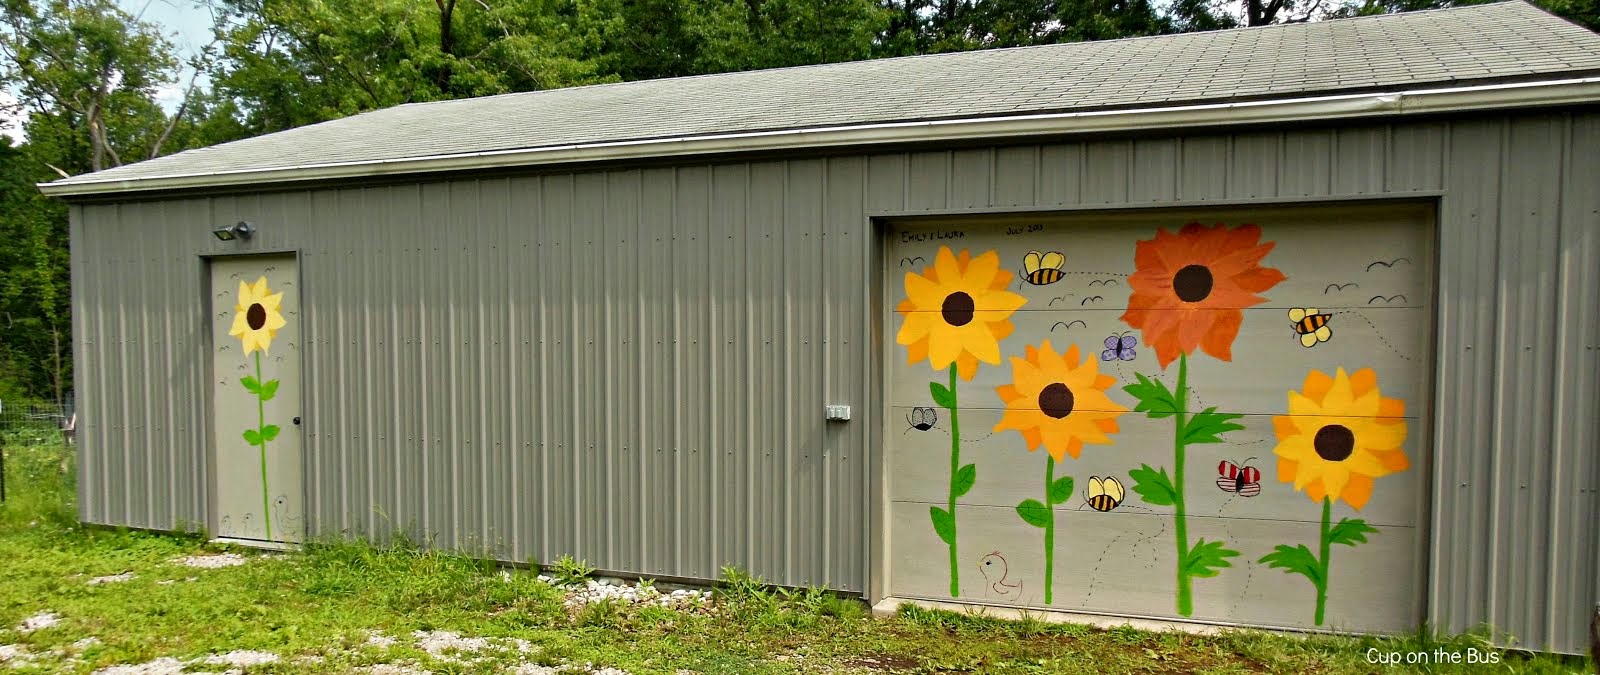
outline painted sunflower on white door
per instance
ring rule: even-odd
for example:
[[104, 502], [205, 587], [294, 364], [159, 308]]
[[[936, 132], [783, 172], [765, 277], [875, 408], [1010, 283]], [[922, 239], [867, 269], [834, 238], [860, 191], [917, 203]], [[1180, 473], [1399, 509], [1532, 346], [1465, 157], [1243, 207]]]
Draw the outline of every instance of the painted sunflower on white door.
[[241, 281], [238, 289], [234, 321], [228, 334], [240, 340], [246, 357], [253, 357], [255, 375], [241, 378], [241, 383], [246, 390], [257, 397], [258, 422], [256, 428], [243, 430], [242, 437], [252, 446], [258, 448], [261, 467], [263, 514], [267, 540], [272, 540], [271, 512], [267, 468], [267, 446], [279, 435], [280, 427], [266, 423], [264, 411], [265, 403], [275, 397], [280, 383], [277, 379], [263, 381], [261, 360], [262, 354], [268, 352], [274, 337], [287, 323], [281, 312], [283, 293], [273, 293], [264, 275], [253, 284]]

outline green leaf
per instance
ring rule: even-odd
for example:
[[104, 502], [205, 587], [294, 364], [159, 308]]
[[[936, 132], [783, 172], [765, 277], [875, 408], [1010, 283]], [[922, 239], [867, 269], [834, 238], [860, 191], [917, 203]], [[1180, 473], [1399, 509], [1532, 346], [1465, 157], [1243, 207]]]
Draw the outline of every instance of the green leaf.
[[278, 436], [280, 429], [277, 425], [265, 425], [261, 431], [261, 437], [263, 441], [272, 441]]
[[241, 380], [242, 386], [250, 393], [259, 395], [261, 391], [261, 386], [258, 380], [251, 376], [244, 376]]
[[952, 491], [955, 496], [959, 497], [964, 495], [971, 490], [975, 483], [976, 477], [976, 468], [975, 464], [967, 464], [959, 469], [954, 478], [952, 485]]
[[1138, 400], [1134, 410], [1138, 412], [1143, 412], [1152, 418], [1162, 418], [1177, 414], [1178, 408], [1175, 395], [1162, 382], [1136, 373], [1137, 383], [1123, 387], [1124, 391]]
[[938, 382], [930, 382], [930, 391], [935, 404], [946, 409], [954, 409], [956, 402], [955, 394]]
[[262, 443], [260, 431], [254, 429], [250, 429], [243, 431], [242, 436], [251, 446], [258, 446]]
[[1184, 445], [1206, 443], [1218, 443], [1222, 442], [1220, 435], [1229, 431], [1244, 430], [1244, 426], [1232, 422], [1232, 420], [1242, 419], [1242, 415], [1237, 414], [1215, 413], [1216, 408], [1212, 407], [1197, 413], [1185, 423], [1182, 437]]
[[260, 387], [259, 397], [261, 401], [269, 401], [274, 398], [279, 386], [279, 380], [270, 380]]
[[1049, 524], [1051, 515], [1049, 508], [1037, 500], [1033, 499], [1027, 499], [1016, 505], [1016, 510], [1021, 519], [1033, 526], [1043, 528]]
[[953, 544], [956, 530], [954, 516], [949, 512], [936, 506], [930, 508], [930, 515], [936, 532], [941, 540], [948, 544]]
[[1163, 466], [1159, 471], [1144, 463], [1140, 469], [1136, 469], [1129, 472], [1129, 477], [1135, 481], [1133, 488], [1145, 503], [1157, 506], [1173, 506], [1176, 502], [1176, 492]]
[[1208, 542], [1201, 539], [1190, 549], [1184, 564], [1184, 569], [1191, 577], [1215, 577], [1221, 568], [1232, 567], [1227, 558], [1239, 556], [1239, 552], [1225, 548], [1222, 541]]
[[1048, 493], [1048, 497], [1051, 504], [1060, 504], [1069, 500], [1073, 496], [1074, 480], [1070, 475], [1056, 480], [1049, 486]]
[[1366, 535], [1379, 533], [1377, 529], [1368, 525], [1362, 519], [1342, 519], [1330, 530], [1329, 537], [1330, 543], [1347, 545], [1353, 547], [1360, 543], [1367, 543]]
[[1273, 552], [1262, 557], [1259, 562], [1266, 563], [1269, 567], [1283, 569], [1288, 573], [1301, 574], [1310, 580], [1314, 585], [1321, 586], [1322, 582], [1322, 576], [1321, 565], [1309, 548], [1303, 545], [1292, 547], [1285, 545], [1277, 545]]

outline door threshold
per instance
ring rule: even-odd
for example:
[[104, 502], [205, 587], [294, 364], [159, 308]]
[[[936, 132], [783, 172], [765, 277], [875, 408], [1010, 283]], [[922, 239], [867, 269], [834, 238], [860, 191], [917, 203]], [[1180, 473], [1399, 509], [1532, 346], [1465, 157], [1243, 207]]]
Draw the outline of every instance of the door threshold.
[[234, 545], [265, 550], [280, 551], [285, 552], [301, 550], [301, 545], [297, 543], [281, 542], [225, 537], [216, 537], [211, 539], [209, 543]]

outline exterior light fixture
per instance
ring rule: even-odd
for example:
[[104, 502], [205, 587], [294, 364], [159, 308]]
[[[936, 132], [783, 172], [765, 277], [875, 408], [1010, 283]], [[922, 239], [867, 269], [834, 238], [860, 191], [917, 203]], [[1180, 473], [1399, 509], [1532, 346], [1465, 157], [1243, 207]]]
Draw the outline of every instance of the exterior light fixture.
[[254, 229], [248, 222], [241, 221], [234, 224], [222, 226], [213, 230], [213, 234], [221, 241], [232, 241], [236, 239], [249, 239], [253, 233]]

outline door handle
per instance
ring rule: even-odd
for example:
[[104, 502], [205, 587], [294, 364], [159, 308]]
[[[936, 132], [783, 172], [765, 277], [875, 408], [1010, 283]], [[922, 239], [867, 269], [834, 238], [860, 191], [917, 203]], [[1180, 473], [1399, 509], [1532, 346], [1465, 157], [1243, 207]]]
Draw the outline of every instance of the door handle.
[[293, 424], [297, 425], [297, 426], [301, 424], [301, 418], [297, 416], [292, 419]]

